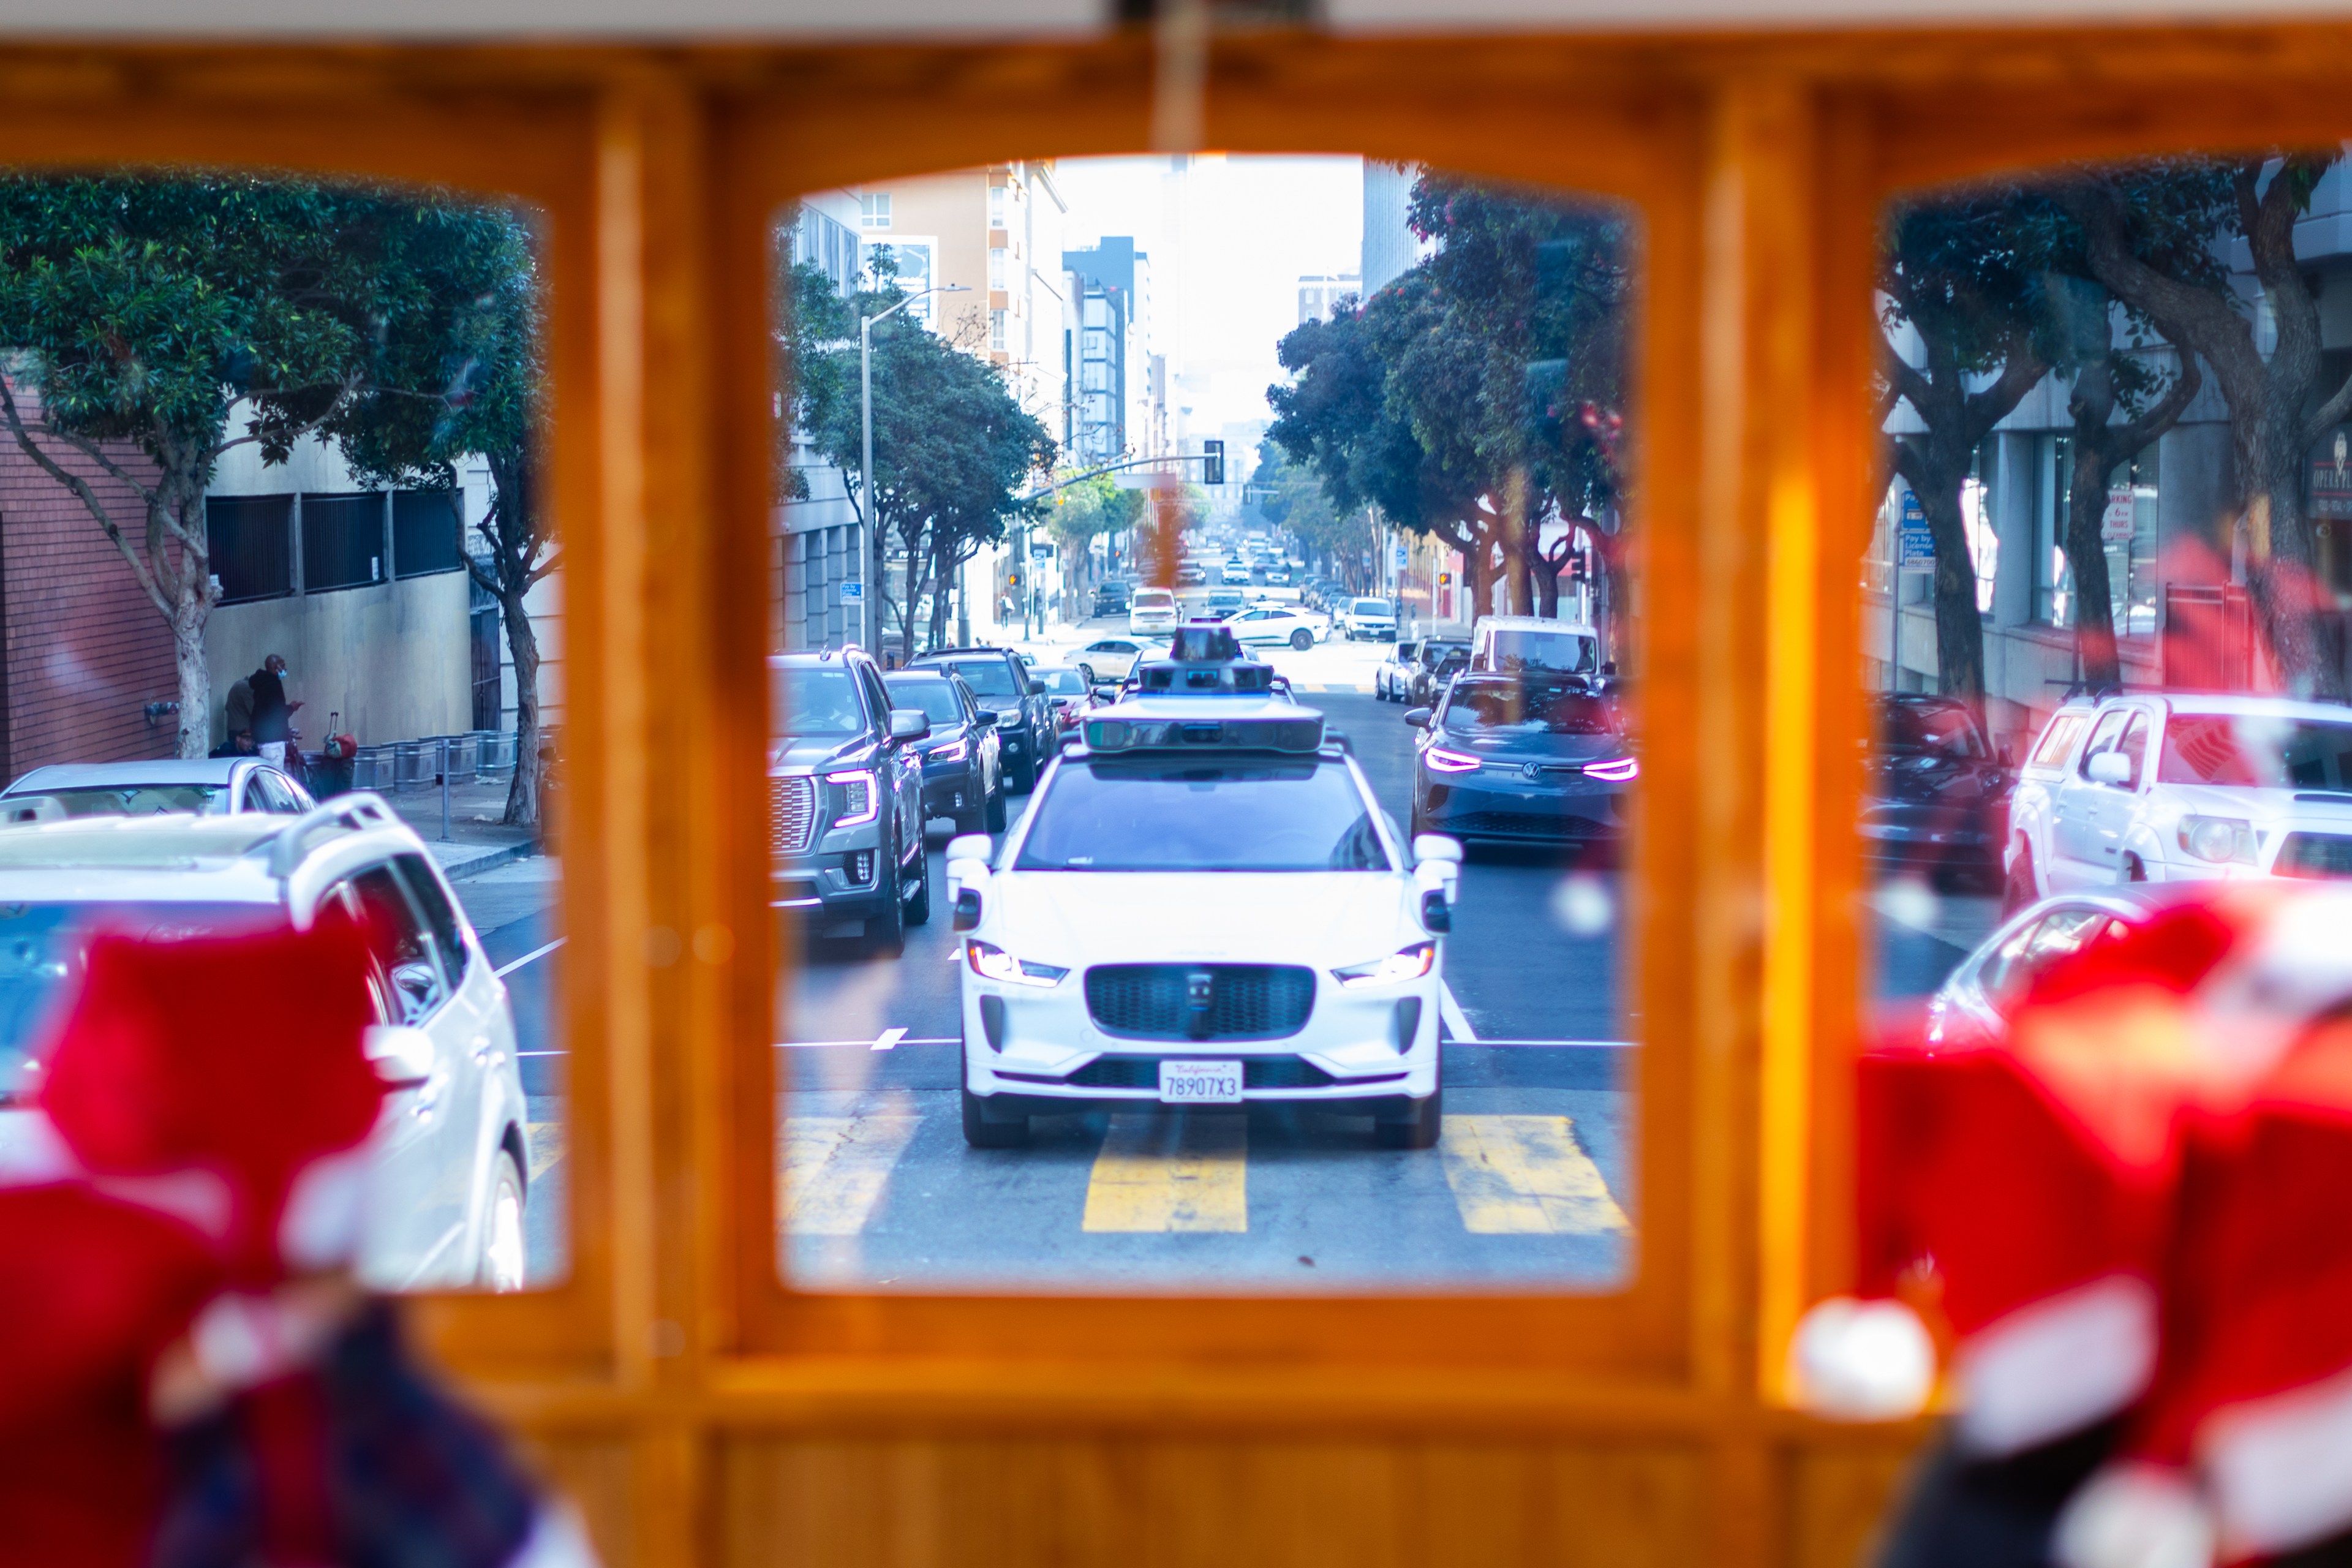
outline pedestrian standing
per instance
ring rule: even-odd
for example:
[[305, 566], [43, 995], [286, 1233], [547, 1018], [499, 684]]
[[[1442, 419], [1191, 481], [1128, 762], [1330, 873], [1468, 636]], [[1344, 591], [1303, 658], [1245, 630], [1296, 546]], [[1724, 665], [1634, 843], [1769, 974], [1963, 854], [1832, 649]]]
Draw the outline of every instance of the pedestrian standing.
[[[226, 701], [226, 732], [230, 745], [236, 746], [239, 736], [244, 735], [249, 738], [253, 726], [254, 698], [250, 679], [240, 678], [230, 686]], [[238, 749], [250, 752], [254, 748], [249, 744]]]
[[286, 697], [284, 682], [289, 668], [281, 656], [273, 653], [265, 658], [262, 668], [247, 678], [253, 704], [251, 730], [264, 759], [283, 768], [292, 736], [291, 715], [303, 705], [299, 701], [289, 702]]

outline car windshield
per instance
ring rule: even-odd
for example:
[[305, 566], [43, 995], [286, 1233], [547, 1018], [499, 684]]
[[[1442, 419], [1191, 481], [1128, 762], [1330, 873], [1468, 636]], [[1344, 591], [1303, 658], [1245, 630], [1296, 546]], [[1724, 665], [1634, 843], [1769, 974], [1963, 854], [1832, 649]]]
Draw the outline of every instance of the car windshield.
[[894, 708], [920, 710], [933, 725], [962, 723], [964, 716], [952, 683], [945, 678], [925, 679], [893, 678], [885, 681]]
[[1083, 696], [1087, 689], [1084, 678], [1077, 671], [1066, 669], [1033, 670], [1033, 678], [1045, 684], [1049, 694], [1056, 696]]
[[1359, 598], [1353, 602], [1352, 613], [1360, 616], [1384, 616], [1393, 614], [1391, 601], [1378, 598]]
[[856, 698], [854, 679], [846, 668], [836, 665], [829, 667], [788, 666], [779, 670], [773, 685], [774, 732], [780, 736], [850, 734], [864, 728], [865, 720]]
[[1016, 869], [1097, 872], [1234, 871], [1259, 872], [1382, 871], [1391, 867], [1362, 795], [1343, 764], [1321, 761], [1274, 763], [1208, 763], [1193, 760], [1152, 762], [1099, 760], [1064, 768], [1034, 807]]
[[1967, 711], [1963, 708], [1885, 704], [1879, 710], [1877, 729], [1878, 743], [1885, 752], [1900, 754], [1933, 753], [1956, 757], [1977, 757], [1986, 753], [1981, 737]]
[[2175, 715], [2167, 722], [2158, 773], [2159, 782], [2352, 792], [2352, 724], [2257, 715]]
[[1005, 659], [999, 658], [955, 661], [950, 665], [976, 695], [982, 697], [1013, 697], [1018, 695]]
[[149, 784], [131, 786], [26, 791], [5, 797], [14, 804], [37, 799], [54, 801], [63, 816], [137, 816], [168, 813], [210, 814], [227, 810], [229, 803], [226, 784]]
[[1541, 668], [1573, 673], [1594, 673], [1598, 667], [1597, 642], [1592, 637], [1577, 633], [1498, 628], [1493, 635], [1490, 656], [1494, 668], [1504, 670]]
[[251, 931], [281, 923], [285, 916], [278, 905], [194, 902], [106, 903], [73, 901], [48, 903], [0, 903], [0, 1105], [26, 1094], [37, 1086], [39, 1058], [48, 1047], [56, 1020], [81, 975], [90, 937], [104, 930], [155, 941]]
[[1617, 726], [1606, 702], [1584, 691], [1543, 686], [1527, 687], [1503, 682], [1454, 687], [1444, 710], [1444, 728], [1454, 733], [1535, 733], [1602, 735], [1616, 733]]

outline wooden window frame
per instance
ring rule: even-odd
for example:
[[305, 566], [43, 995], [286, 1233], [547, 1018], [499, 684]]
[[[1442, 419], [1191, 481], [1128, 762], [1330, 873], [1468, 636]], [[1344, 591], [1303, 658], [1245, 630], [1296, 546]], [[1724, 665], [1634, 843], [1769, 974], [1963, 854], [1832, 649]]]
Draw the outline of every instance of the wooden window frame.
[[800, 191], [1034, 156], [1133, 152], [1148, 143], [1156, 64], [1148, 35], [1027, 47], [0, 47], [14, 165], [63, 169], [172, 163], [343, 173], [518, 196], [545, 213], [551, 408], [547, 471], [567, 555], [562, 1006], [570, 1038], [571, 1274], [520, 1299], [432, 1298], [412, 1314], [436, 1352], [580, 1483], [613, 1561], [692, 1562], [711, 1547], [715, 1455], [743, 1434], [1001, 1430], [1548, 1435], [1681, 1445], [1710, 1454], [1712, 1562], [1760, 1563], [1853, 1530], [1914, 1429], [1825, 1429], [1780, 1407], [1777, 1362], [1796, 1313], [1851, 1271], [1848, 1066], [1858, 1033], [1859, 559], [1871, 522], [1871, 249], [1883, 202], [1896, 191], [2063, 158], [2334, 140], [2352, 28], [2315, 25], [1340, 40], [1273, 32], [1219, 38], [1209, 61], [1205, 142], [1236, 152], [1361, 152], [1625, 199], [1641, 213], [1643, 269], [1637, 430], [1649, 590], [1633, 994], [1642, 1008], [1635, 1278], [1625, 1291], [1586, 1296], [1034, 1299], [793, 1295], [776, 1275], [774, 995], [761, 821], [772, 395], [766, 332], [772, 215]]

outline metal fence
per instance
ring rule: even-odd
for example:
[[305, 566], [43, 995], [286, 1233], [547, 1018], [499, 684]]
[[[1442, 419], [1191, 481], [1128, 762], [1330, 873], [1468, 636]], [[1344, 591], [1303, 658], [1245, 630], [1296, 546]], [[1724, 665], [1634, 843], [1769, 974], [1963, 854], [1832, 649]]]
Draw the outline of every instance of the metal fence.
[[359, 748], [353, 759], [352, 788], [390, 793], [440, 786], [445, 771], [452, 784], [505, 776], [513, 770], [517, 740], [512, 731], [478, 731]]

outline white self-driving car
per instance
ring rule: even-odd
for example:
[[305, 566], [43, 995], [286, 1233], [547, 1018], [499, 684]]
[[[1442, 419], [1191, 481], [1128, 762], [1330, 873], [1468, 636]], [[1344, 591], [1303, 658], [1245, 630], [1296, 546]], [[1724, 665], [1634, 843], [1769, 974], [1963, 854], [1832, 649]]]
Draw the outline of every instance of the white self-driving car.
[[[298, 816], [263, 813], [79, 816], [0, 829], [0, 1168], [23, 1176], [64, 1156], [30, 1102], [37, 1091], [47, 1033], [78, 977], [83, 937], [100, 927], [154, 940], [287, 923], [307, 929], [328, 906], [343, 907], [372, 934], [371, 985], [380, 1020], [366, 1046], [388, 1088], [372, 1146], [371, 1196], [360, 1261], [362, 1277], [379, 1289], [523, 1288], [528, 1111], [508, 993], [425, 845], [378, 795], [354, 792]], [[192, 1006], [251, 1010], [256, 1029], [301, 1027], [262, 997], [192, 996]]]
[[2275, 876], [2315, 879], [2352, 877], [2352, 708], [2284, 699], [2219, 695], [2133, 693], [2062, 706], [2046, 725], [2022, 764], [2011, 800], [2004, 858], [2006, 906], [2013, 910], [2046, 895], [2116, 884]]
[[1435, 1143], [1441, 1128], [1438, 1036], [1443, 952], [1460, 863], [1459, 843], [1437, 835], [1403, 844], [1351, 757], [1326, 740], [1321, 714], [1276, 699], [1232, 696], [1145, 696], [1095, 710], [1046, 774], [1026, 816], [992, 862], [986, 836], [958, 837], [948, 849], [949, 887], [962, 942], [963, 1127], [979, 1148], [1024, 1142], [1032, 1115], [1110, 1105], [1216, 1106], [1286, 1100], [1368, 1115], [1381, 1143], [1418, 1149]]

